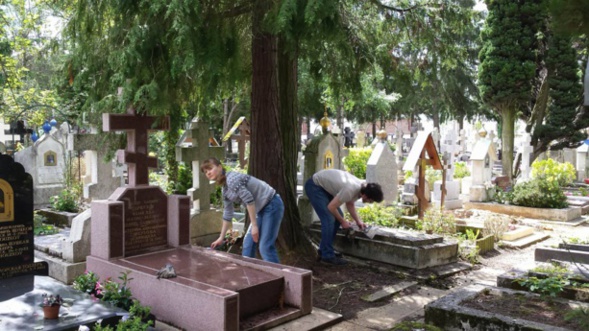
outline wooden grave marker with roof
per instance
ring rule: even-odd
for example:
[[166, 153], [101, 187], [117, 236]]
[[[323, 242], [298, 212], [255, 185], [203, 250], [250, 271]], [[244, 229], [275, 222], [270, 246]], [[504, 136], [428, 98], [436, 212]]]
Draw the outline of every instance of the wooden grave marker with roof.
[[[425, 176], [426, 166], [428, 165], [432, 166], [434, 170], [444, 170], [433, 138], [431, 132], [419, 132], [417, 137], [410, 151], [406, 161], [403, 167], [403, 171], [414, 171], [416, 167], [419, 167], [418, 187], [416, 193], [418, 200], [418, 216], [420, 220], [422, 218], [428, 202], [425, 196]], [[442, 186], [442, 191], [445, 189]]]
[[[250, 125], [247, 119], [242, 115], [236, 122], [223, 138], [222, 141], [225, 142], [231, 139], [235, 139], [238, 144], [238, 151], [240, 167], [243, 169], [246, 166], [245, 153], [246, 142], [250, 140]], [[237, 131], [239, 132], [238, 134], [234, 133]], [[230, 140], [228, 144], [232, 144]]]

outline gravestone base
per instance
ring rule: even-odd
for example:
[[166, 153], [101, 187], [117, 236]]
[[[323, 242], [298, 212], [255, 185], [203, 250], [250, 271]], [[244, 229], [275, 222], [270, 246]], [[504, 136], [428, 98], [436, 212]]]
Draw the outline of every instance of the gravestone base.
[[35, 258], [43, 261], [47, 263], [48, 267], [48, 276], [53, 278], [63, 283], [68, 285], [72, 284], [76, 277], [84, 274], [86, 270], [86, 262], [70, 263], [64, 260], [59, 258], [42, 252], [36, 249], [34, 253]]
[[[447, 193], [444, 200], [444, 210], [451, 210], [458, 209], [462, 208], [462, 202], [459, 197], [460, 191], [460, 182], [456, 181], [447, 181], [445, 184]], [[441, 181], [436, 181], [434, 184], [434, 191], [432, 195], [431, 203], [439, 206], [441, 203]]]
[[[261, 329], [275, 324], [277, 319], [284, 322], [310, 313], [312, 308], [312, 280], [310, 271], [291, 267], [285, 268], [281, 265], [197, 247], [182, 246], [177, 248], [117, 259], [106, 260], [93, 256], [87, 258], [88, 270], [95, 272], [102, 279], [119, 277], [122, 272], [131, 272], [133, 293], [143, 304], [152, 307], [152, 311], [160, 320], [167, 321], [181, 328], [192, 330], [238, 330], [243, 322], [257, 320], [257, 324], [251, 327]], [[156, 272], [168, 263], [174, 266], [177, 277], [168, 279], [156, 279]], [[271, 314], [271, 320], [256, 317], [278, 308], [282, 311]]]
[[[458, 260], [458, 243], [445, 241], [443, 237], [439, 236], [394, 229], [379, 228], [373, 239], [369, 239], [364, 233], [357, 232], [352, 236], [348, 236], [342, 229], [338, 233], [333, 243], [334, 248], [344, 254], [413, 269], [421, 269], [453, 263]], [[321, 231], [320, 224], [313, 224], [311, 232], [312, 237], [319, 242], [321, 237]]]
[[483, 202], [487, 200], [487, 196], [486, 189], [483, 185], [471, 185], [469, 193], [469, 201], [472, 202]]

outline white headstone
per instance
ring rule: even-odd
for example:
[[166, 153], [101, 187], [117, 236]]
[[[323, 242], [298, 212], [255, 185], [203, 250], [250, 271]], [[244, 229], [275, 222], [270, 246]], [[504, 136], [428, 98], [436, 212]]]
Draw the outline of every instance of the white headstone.
[[375, 146], [369, 159], [366, 170], [366, 178], [367, 182], [377, 183], [381, 185], [385, 204], [389, 205], [393, 205], [397, 203], [398, 188], [397, 167], [395, 156], [391, 150], [386, 140], [380, 140]]
[[576, 149], [576, 151], [577, 155], [576, 160], [577, 180], [583, 182], [584, 180], [587, 176], [586, 170], [587, 164], [587, 159], [589, 150], [589, 146], [585, 143], [584, 143]]
[[520, 148], [522, 154], [521, 165], [520, 167], [521, 171], [520, 177], [518, 178], [518, 182], [521, 182], [529, 180], [531, 171], [531, 153], [533, 152], [533, 148], [531, 145], [531, 135], [527, 132], [522, 135], [522, 144]]

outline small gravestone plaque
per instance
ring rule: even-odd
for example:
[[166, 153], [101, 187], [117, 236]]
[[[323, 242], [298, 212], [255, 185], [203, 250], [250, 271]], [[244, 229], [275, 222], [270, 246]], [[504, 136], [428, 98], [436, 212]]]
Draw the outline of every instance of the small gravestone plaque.
[[33, 183], [31, 175], [25, 172], [24, 167], [19, 163], [14, 162], [10, 156], [0, 154], [0, 279], [3, 279], [25, 274], [48, 275], [48, 267], [46, 262], [35, 263], [34, 258]]

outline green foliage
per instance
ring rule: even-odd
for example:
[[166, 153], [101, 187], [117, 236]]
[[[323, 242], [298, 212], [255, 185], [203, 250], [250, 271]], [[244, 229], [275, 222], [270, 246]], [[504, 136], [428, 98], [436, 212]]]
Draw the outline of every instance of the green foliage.
[[569, 237], [564, 241], [570, 244], [578, 244], [585, 245], [589, 244], [589, 239], [581, 239], [577, 237]]
[[518, 184], [514, 187], [511, 202], [516, 205], [528, 207], [543, 208], [566, 208], [568, 205], [566, 196], [555, 181], [551, 182], [543, 179], [534, 179], [529, 181]]
[[428, 331], [442, 331], [442, 329], [432, 325], [419, 322], [410, 322], [406, 321], [396, 325], [389, 331], [413, 331], [417, 330]]
[[346, 171], [350, 172], [355, 176], [361, 179], [366, 179], [366, 169], [368, 161], [372, 152], [372, 148], [350, 148], [348, 156], [345, 157], [343, 161]]
[[454, 177], [455, 179], [459, 179], [470, 176], [471, 174], [465, 162], [458, 161], [460, 162], [454, 162]]
[[459, 243], [459, 256], [463, 259], [468, 261], [473, 265], [479, 262], [479, 256], [480, 248], [476, 245], [476, 241], [478, 238], [481, 230], [466, 229], [465, 234], [458, 234], [457, 236]]
[[532, 165], [531, 176], [533, 178], [542, 179], [549, 182], [554, 183], [562, 187], [572, 184], [576, 177], [576, 171], [573, 165], [567, 162], [561, 163], [550, 158], [540, 161], [536, 160]]
[[559, 293], [563, 291], [565, 287], [571, 284], [569, 279], [565, 278], [561, 276], [554, 276], [550, 277], [544, 278], [533, 277], [521, 278], [515, 280], [518, 284], [528, 289], [532, 292], [536, 292], [544, 295], [548, 295], [551, 297], [556, 297]]
[[118, 277], [121, 282], [122, 283], [118, 283], [109, 279], [101, 285], [99, 291], [102, 296], [101, 301], [109, 302], [115, 306], [123, 309], [128, 311], [133, 303], [132, 296], [128, 283], [134, 278], [128, 278], [129, 272], [122, 272], [122, 275]]
[[358, 214], [364, 223], [374, 225], [378, 225], [386, 227], [397, 227], [399, 223], [400, 218], [402, 215], [402, 210], [398, 208], [389, 206], [385, 206], [382, 204], [377, 203], [373, 204], [368, 204], [364, 206], [357, 209]]
[[431, 190], [433, 190], [434, 186], [435, 181], [441, 181], [442, 179], [442, 171], [433, 169], [433, 167], [429, 166], [427, 166], [425, 176], [425, 178], [428, 183]]
[[453, 214], [441, 211], [439, 207], [430, 207], [425, 213], [423, 219], [416, 222], [417, 229], [422, 230], [428, 232], [439, 234], [452, 234], [456, 233], [456, 222], [455, 218]]
[[70, 186], [70, 187], [63, 190], [58, 194], [60, 195], [50, 197], [50, 202], [52, 208], [58, 211], [69, 212], [78, 212], [79, 208], [79, 202], [81, 198], [82, 189], [82, 185], [78, 183]]
[[550, 276], [564, 277], [569, 271], [567, 267], [556, 263], [552, 263], [551, 265], [547, 266], [538, 266], [530, 270], [539, 273], [544, 273], [549, 275]]
[[40, 215], [35, 212], [34, 215], [34, 234], [35, 236], [42, 235], [49, 235], [54, 234], [59, 232], [59, 228], [58, 230], [54, 225], [50, 224], [47, 224], [43, 221], [45, 221], [44, 217]]
[[99, 278], [95, 273], [86, 270], [86, 273], [75, 278], [72, 287], [77, 290], [91, 295], [96, 293], [97, 285]]
[[498, 216], [490, 216], [484, 220], [483, 236], [493, 235], [495, 242], [499, 241], [504, 233], [509, 229], [509, 221], [505, 220]]
[[514, 190], [507, 190], [505, 191], [501, 189], [497, 186], [494, 186], [491, 195], [492, 193], [493, 200], [498, 203], [504, 204], [512, 202], [514, 194]]
[[188, 189], [193, 188], [193, 182], [192, 184], [193, 179], [192, 166], [184, 164], [185, 163], [180, 163], [178, 167], [178, 180], [175, 184], [175, 190], [174, 190], [176, 194], [186, 194]]
[[585, 307], [576, 307], [566, 313], [564, 317], [565, 321], [574, 321], [574, 323], [581, 327], [581, 330], [589, 330], [589, 309]]

